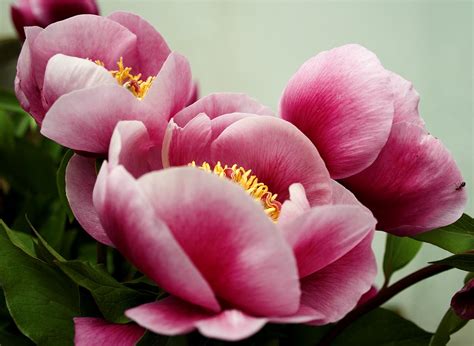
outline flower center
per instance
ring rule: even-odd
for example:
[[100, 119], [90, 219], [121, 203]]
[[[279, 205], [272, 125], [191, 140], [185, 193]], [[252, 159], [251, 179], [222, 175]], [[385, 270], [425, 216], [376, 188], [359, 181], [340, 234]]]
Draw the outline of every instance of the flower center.
[[213, 168], [209, 163], [205, 162], [200, 166], [198, 167], [194, 161], [188, 165], [202, 170], [228, 179], [240, 185], [251, 197], [262, 205], [266, 214], [275, 222], [278, 220], [281, 209], [281, 203], [276, 199], [278, 195], [270, 193], [268, 186], [263, 183], [258, 181], [257, 175], [251, 175], [251, 170], [247, 170], [234, 164], [234, 165], [230, 167], [226, 165], [222, 166], [219, 161]]
[[[125, 67], [123, 62], [123, 58], [121, 56], [118, 62], [117, 61], [118, 70], [113, 70], [109, 71], [119, 84], [130, 91], [136, 97], [141, 100], [145, 97], [152, 84], [155, 77], [150, 76], [145, 80], [141, 79], [142, 74], [137, 74], [135, 75], [131, 73], [132, 69], [131, 67]], [[99, 65], [104, 67], [104, 63], [100, 60], [96, 60], [95, 63]]]

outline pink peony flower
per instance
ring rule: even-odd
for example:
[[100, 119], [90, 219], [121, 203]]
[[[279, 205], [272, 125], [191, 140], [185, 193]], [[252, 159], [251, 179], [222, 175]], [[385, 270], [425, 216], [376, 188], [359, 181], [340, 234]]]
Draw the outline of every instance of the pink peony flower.
[[308, 136], [318, 149], [327, 166], [332, 178], [337, 179], [355, 194], [359, 200], [373, 212], [378, 221], [378, 228], [399, 235], [411, 235], [452, 223], [461, 216], [467, 199], [462, 176], [451, 155], [437, 138], [432, 136], [425, 130], [423, 121], [418, 114], [419, 95], [410, 82], [384, 68], [374, 54], [359, 45], [346, 45], [320, 54], [305, 62], [290, 80], [283, 94], [280, 106], [281, 116], [295, 125]]
[[[103, 164], [94, 191], [94, 204], [108, 240], [142, 272], [170, 294], [167, 298], [127, 310], [126, 315], [141, 326], [156, 333], [171, 335], [186, 333], [197, 328], [204, 336], [228, 340], [243, 339], [258, 331], [266, 322], [325, 324], [339, 320], [356, 305], [363, 294], [370, 289], [376, 273], [375, 260], [370, 246], [376, 221], [351, 193], [330, 178], [325, 166], [314, 146], [296, 127], [278, 118], [237, 113], [214, 117], [207, 101], [208, 112], [192, 118], [183, 128], [173, 122], [168, 128], [162, 152], [164, 165], [190, 165], [195, 167], [177, 167], [146, 173], [148, 168], [142, 164], [146, 158], [157, 154], [145, 144], [148, 130], [138, 121], [121, 122], [117, 127], [110, 146], [109, 161]], [[183, 111], [175, 121], [185, 120], [187, 111]]]
[[77, 16], [51, 25], [44, 29], [33, 27], [27, 28], [25, 42], [17, 65], [16, 93], [22, 107], [32, 115], [41, 126], [41, 133], [60, 144], [78, 151], [101, 154], [106, 153], [114, 127], [118, 121], [140, 119], [153, 134], [154, 138], [159, 144], [169, 118], [183, 108], [188, 102], [194, 91], [189, 64], [183, 56], [171, 52], [161, 35], [148, 23], [138, 16], [128, 13], [118, 12], [106, 17], [87, 15]]
[[23, 41], [25, 37], [24, 27], [33, 26], [45, 27], [55, 22], [59, 21], [81, 14], [93, 14], [98, 15], [99, 11], [95, 0], [17, 0], [16, 3], [11, 5], [11, 18], [18, 34]]
[[467, 282], [465, 286], [454, 295], [451, 301], [451, 307], [460, 318], [467, 320], [474, 319], [474, 279], [472, 279]]

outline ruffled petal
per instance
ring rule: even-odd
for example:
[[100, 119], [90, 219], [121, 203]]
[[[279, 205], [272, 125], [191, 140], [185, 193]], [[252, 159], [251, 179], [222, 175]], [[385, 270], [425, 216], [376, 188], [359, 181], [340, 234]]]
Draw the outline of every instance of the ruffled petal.
[[299, 183], [295, 183], [289, 186], [289, 198], [282, 205], [281, 212], [278, 220], [280, 224], [285, 223], [294, 219], [310, 209], [310, 205], [307, 199], [304, 187]]
[[280, 107], [282, 117], [294, 124], [313, 141], [325, 162], [333, 179], [339, 179], [353, 175], [368, 167], [377, 157], [388, 138], [394, 115], [393, 97], [389, 72], [384, 69], [375, 55], [361, 46], [352, 44], [333, 49], [319, 54], [306, 62], [302, 66], [290, 80], [282, 96]]
[[395, 73], [391, 72], [390, 77], [392, 88], [394, 95], [394, 119], [392, 123], [409, 122], [424, 128], [425, 123], [419, 115], [418, 110], [418, 106], [420, 99], [418, 92], [414, 88], [413, 84]]
[[135, 324], [117, 324], [109, 323], [104, 320], [97, 318], [79, 317], [81, 318], [74, 318], [75, 335], [74, 342], [76, 346], [131, 346], [135, 345], [145, 332], [145, 329]]

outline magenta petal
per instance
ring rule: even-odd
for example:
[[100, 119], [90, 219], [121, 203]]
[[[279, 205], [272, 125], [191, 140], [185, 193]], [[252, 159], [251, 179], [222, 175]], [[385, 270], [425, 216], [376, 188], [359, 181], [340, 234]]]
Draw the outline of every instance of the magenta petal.
[[331, 195], [331, 185], [328, 172], [314, 145], [293, 125], [281, 119], [267, 116], [251, 117], [240, 120], [227, 127], [213, 143], [211, 147], [211, 151], [213, 162], [219, 161], [230, 166], [236, 164], [252, 171], [259, 179], [267, 185], [272, 193], [277, 193], [280, 201], [285, 201], [289, 197], [288, 187], [294, 183], [301, 183], [305, 188], [307, 197], [311, 205], [330, 203]]
[[404, 122], [394, 125], [388, 142], [373, 165], [364, 171], [342, 182], [356, 195], [358, 199], [372, 211], [379, 222], [376, 228], [399, 235], [411, 235], [453, 223], [462, 215], [467, 199], [467, 192], [462, 186], [463, 178], [452, 156], [438, 139], [430, 135], [422, 128], [416, 125]]
[[458, 316], [465, 320], [474, 319], [474, 279], [469, 280], [464, 287], [454, 295], [451, 301], [451, 306], [452, 308]]
[[66, 194], [71, 208], [77, 220], [87, 233], [100, 242], [110, 246], [114, 246], [105, 232], [100, 222], [98, 214], [94, 207], [93, 202], [92, 195], [97, 176], [96, 172], [95, 159], [83, 157], [77, 155], [73, 155], [68, 164], [66, 171]]
[[302, 298], [302, 304], [307, 305], [326, 316], [322, 319], [317, 320], [312, 323], [319, 325], [335, 322], [343, 317], [356, 306], [362, 295], [369, 290], [375, 278], [377, 270], [376, 262], [371, 247], [373, 232], [371, 232], [364, 240], [348, 253], [335, 262], [319, 271], [305, 278], [301, 281], [301, 285], [303, 293]]
[[76, 346], [134, 346], [143, 335], [145, 331], [143, 328], [135, 324], [117, 324], [109, 323], [104, 320], [97, 318], [77, 317], [79, 318], [74, 318], [75, 334], [74, 342]]
[[376, 221], [372, 216], [365, 212], [360, 208], [355, 206], [339, 205], [323, 206], [315, 207], [294, 219], [281, 225], [286, 239], [293, 249], [297, 260], [300, 278], [303, 278], [327, 266], [336, 261], [343, 256], [360, 243], [362, 239], [372, 232], [375, 228]]
[[224, 178], [190, 167], [180, 167], [167, 169], [142, 176], [138, 181], [141, 189], [150, 201], [157, 216], [167, 224], [177, 241], [211, 286], [217, 297], [231, 306], [256, 315], [273, 315], [290, 314], [297, 310], [299, 303], [299, 285], [296, 265], [291, 249], [268, 216], [264, 212], [262, 206], [247, 195], [241, 187]]
[[[99, 174], [94, 192], [94, 204], [99, 214], [103, 226], [112, 241], [119, 251], [141, 271], [169, 293], [200, 306], [216, 311], [220, 310], [219, 304], [208, 284], [170, 232], [166, 224], [157, 218], [136, 180], [121, 166], [111, 169], [108, 164], [104, 163]], [[164, 198], [169, 198], [165, 193]]]
[[43, 87], [44, 106], [46, 110], [62, 95], [78, 89], [93, 87], [105, 84], [115, 85], [117, 82], [106, 69], [89, 60], [68, 56], [61, 54], [57, 54], [50, 59], [46, 69]]
[[174, 120], [178, 125], [182, 127], [199, 113], [204, 113], [212, 119], [224, 114], [234, 113], [236, 112], [263, 115], [273, 115], [273, 113], [268, 107], [264, 106], [257, 101], [244, 94], [234, 93], [216, 93], [205, 96], [175, 115]]
[[396, 74], [391, 72], [390, 76], [392, 88], [394, 95], [394, 124], [406, 121], [422, 127], [425, 125], [418, 112], [418, 106], [420, 98], [418, 92], [414, 89], [413, 84]]
[[106, 17], [124, 26], [137, 36], [136, 51], [138, 61], [133, 62], [134, 69], [140, 72], [145, 79], [149, 76], [153, 76], [157, 75], [168, 56], [171, 52], [164, 38], [156, 31], [152, 25], [139, 16], [128, 12], [115, 12]]
[[282, 117], [294, 124], [311, 139], [319, 151], [327, 166], [332, 178], [338, 179], [353, 175], [369, 166], [376, 158], [388, 138], [394, 114], [393, 99], [389, 73], [384, 69], [375, 55], [362, 46], [351, 44], [320, 53], [304, 63], [289, 82], [282, 96], [280, 107]]

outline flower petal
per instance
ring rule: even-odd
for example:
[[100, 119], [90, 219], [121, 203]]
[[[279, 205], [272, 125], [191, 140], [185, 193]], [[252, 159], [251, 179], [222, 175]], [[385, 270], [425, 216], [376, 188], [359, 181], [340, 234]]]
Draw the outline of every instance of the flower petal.
[[168, 169], [145, 175], [139, 179], [139, 185], [150, 201], [157, 216], [167, 224], [177, 241], [209, 283], [217, 297], [234, 307], [255, 315], [273, 315], [290, 314], [297, 310], [299, 303], [298, 277], [294, 258], [290, 248], [269, 218], [265, 214], [261, 205], [248, 196], [242, 188], [226, 179], [191, 167], [181, 167]]
[[198, 101], [187, 107], [175, 115], [174, 120], [179, 126], [183, 127], [193, 118], [200, 113], [205, 113], [209, 118], [213, 119], [221, 115], [236, 112], [263, 115], [273, 115], [273, 113], [268, 107], [264, 106], [257, 101], [244, 94], [236, 93], [213, 93], [198, 100]]
[[412, 83], [406, 80], [400, 76], [390, 71], [390, 76], [392, 88], [394, 95], [394, 124], [407, 121], [424, 128], [425, 123], [419, 115], [418, 108], [420, 97], [418, 93], [414, 88]]
[[375, 228], [376, 220], [370, 215], [358, 207], [345, 205], [328, 205], [315, 207], [306, 212], [294, 219], [281, 225], [285, 238], [293, 249], [297, 260], [300, 278], [303, 278], [329, 265], [345, 255], [365, 238], [368, 234], [372, 233]]
[[313, 145], [295, 126], [278, 118], [266, 116], [244, 118], [226, 128], [216, 140], [211, 145], [212, 162], [218, 161], [228, 165], [236, 164], [252, 171], [259, 179], [267, 185], [272, 193], [276, 193], [281, 201], [288, 199], [289, 194], [288, 190], [290, 185], [294, 183], [300, 183], [305, 187], [307, 197], [311, 205], [322, 204], [330, 202], [331, 196], [331, 185], [329, 175], [324, 163]]
[[280, 215], [278, 219], [279, 223], [285, 223], [301, 215], [307, 211], [311, 208], [307, 199], [304, 187], [299, 183], [295, 183], [289, 186], [289, 198], [283, 203]]
[[330, 265], [315, 273], [305, 278], [301, 281], [301, 285], [303, 293], [301, 301], [303, 305], [307, 305], [319, 312], [324, 314], [325, 318], [314, 321], [312, 324], [321, 325], [334, 322], [342, 318], [355, 307], [363, 294], [369, 290], [375, 278], [377, 269], [374, 255], [371, 248], [371, 244], [373, 236], [372, 231], [364, 240], [348, 253]]
[[352, 44], [321, 53], [304, 63], [289, 82], [283, 94], [280, 105], [282, 117], [294, 124], [313, 141], [325, 162], [333, 179], [339, 179], [355, 174], [368, 167], [377, 157], [388, 138], [394, 114], [393, 97], [389, 74], [382, 66], [374, 54], [361, 46]]
[[94, 207], [92, 197], [93, 191], [97, 176], [96, 172], [95, 159], [77, 155], [73, 155], [70, 160], [66, 169], [66, 193], [71, 209], [77, 220], [84, 230], [96, 240], [106, 245], [113, 246], [111, 241], [105, 232], [100, 222], [98, 214]]
[[104, 320], [97, 318], [80, 317], [74, 318], [75, 334], [74, 342], [76, 346], [111, 346], [115, 345], [120, 346], [134, 346], [143, 335], [145, 331], [143, 328], [135, 324], [117, 324], [109, 323]]
[[218, 312], [220, 308], [210, 287], [172, 235], [166, 224], [157, 218], [137, 181], [121, 166], [111, 169], [108, 164], [104, 163], [99, 174], [93, 196], [95, 206], [105, 230], [117, 249], [141, 271], [169, 293], [198, 305]]
[[463, 288], [454, 295], [451, 301], [451, 307], [459, 317], [465, 320], [474, 319], [474, 279], [472, 279], [467, 282]]
[[435, 228], [451, 224], [461, 216], [467, 200], [467, 193], [462, 184], [463, 178], [452, 156], [438, 139], [430, 135], [422, 128], [411, 123], [403, 122], [394, 125], [388, 142], [373, 165], [364, 171], [342, 182], [356, 195], [358, 199], [372, 211], [379, 222], [377, 228], [398, 235], [412, 235]]

